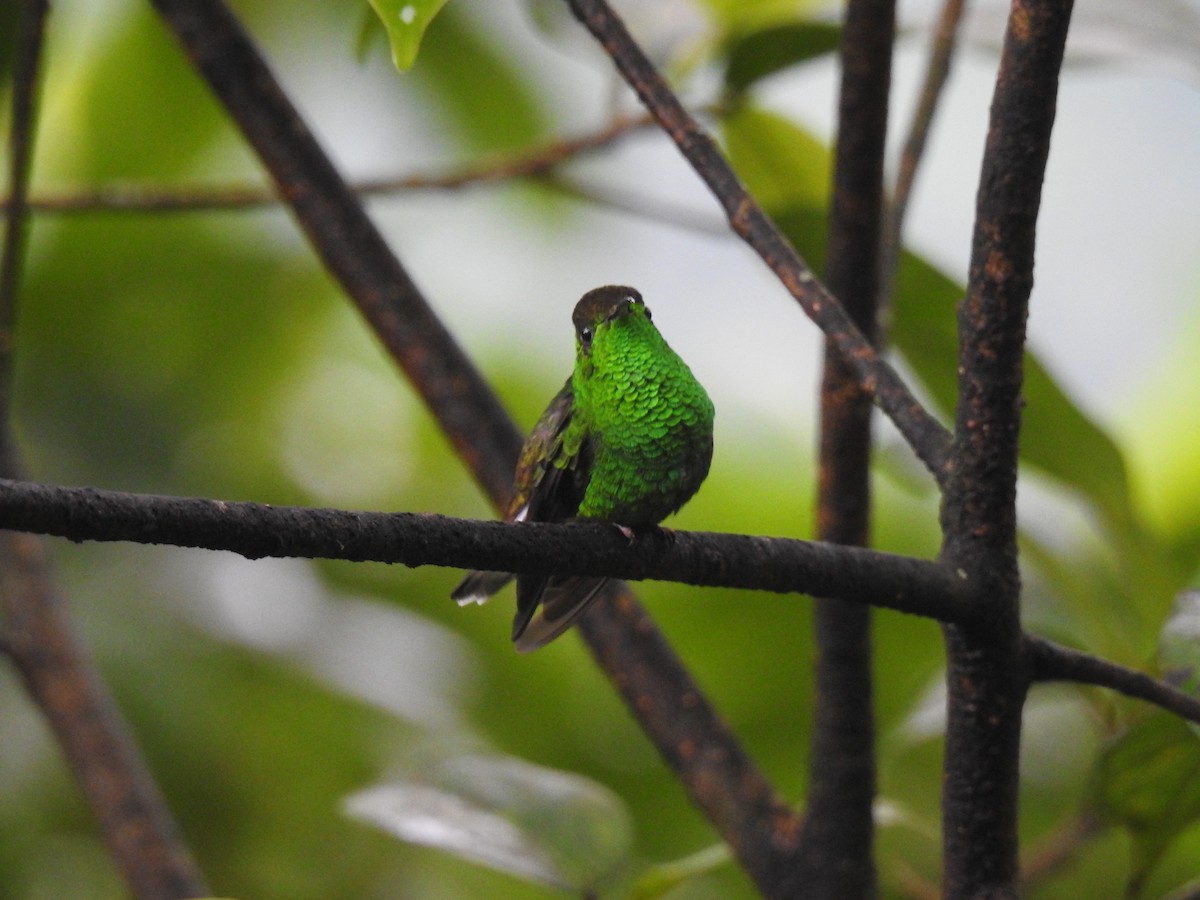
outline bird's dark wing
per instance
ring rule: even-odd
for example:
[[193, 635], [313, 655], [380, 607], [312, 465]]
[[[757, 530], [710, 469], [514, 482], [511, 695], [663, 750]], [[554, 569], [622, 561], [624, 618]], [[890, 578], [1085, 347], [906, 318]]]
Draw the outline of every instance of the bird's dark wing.
[[[575, 446], [565, 446], [564, 438], [575, 411], [572, 385], [569, 379], [532, 431], [522, 453], [522, 464], [517, 468], [527, 480], [518, 479], [515, 514], [525, 521], [564, 522], [574, 518], [586, 490], [592, 469], [592, 447], [586, 437]], [[517, 649], [524, 652], [540, 647], [565, 631], [594, 598], [605, 579], [529, 575], [517, 578], [517, 607], [512, 633]]]
[[513, 521], [562, 522], [572, 517], [578, 509], [590, 475], [591, 466], [590, 451], [586, 442], [569, 458], [572, 449], [565, 446], [564, 439], [575, 413], [572, 379], [568, 378], [563, 387], [551, 401], [527, 437], [518, 462], [513, 497], [507, 518]]
[[[513, 496], [505, 515], [507, 521], [564, 521], [574, 515], [582, 498], [590, 465], [590, 452], [576, 453], [577, 459], [564, 460], [564, 434], [571, 421], [574, 409], [573, 381], [569, 378], [551, 401], [531, 431], [522, 448], [516, 469]], [[461, 605], [484, 602], [512, 579], [511, 573], [477, 570], [468, 573], [450, 594]], [[536, 598], [523, 618], [519, 602], [518, 619], [524, 627], [537, 604]]]

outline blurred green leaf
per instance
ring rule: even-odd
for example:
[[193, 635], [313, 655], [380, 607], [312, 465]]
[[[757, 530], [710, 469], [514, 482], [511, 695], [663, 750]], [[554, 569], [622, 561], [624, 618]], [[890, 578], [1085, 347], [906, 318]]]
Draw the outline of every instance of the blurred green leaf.
[[[1132, 527], [1125, 464], [1114, 441], [1069, 398], [1034, 353], [1027, 351], [1023, 392], [1026, 403], [1022, 422], [1021, 459], [1087, 496], [1115, 525]], [[892, 330], [893, 341], [946, 414], [953, 410], [957, 391], [956, 361], [958, 350], [956, 307], [965, 289], [916, 255], [905, 252], [898, 272]]]
[[387, 33], [394, 63], [402, 71], [408, 70], [414, 63], [426, 29], [448, 0], [367, 0], [381, 21]]
[[784, 117], [756, 106], [746, 104], [738, 107], [722, 120], [723, 133], [728, 155], [736, 171], [760, 204], [772, 214], [796, 208], [823, 208], [828, 199], [831, 176], [830, 153], [822, 142]]
[[627, 866], [632, 842], [632, 823], [624, 803], [604, 786], [578, 775], [539, 767], [511, 757], [473, 755], [450, 758], [403, 781], [394, 781], [354, 794], [346, 800], [346, 811], [411, 843], [433, 847], [525, 879], [573, 891], [591, 891], [612, 881]]
[[1099, 758], [1094, 772], [1092, 793], [1098, 812], [1130, 831], [1134, 844], [1133, 872], [1129, 893], [1132, 897], [1174, 839], [1200, 817], [1200, 742], [1181, 719], [1163, 713], [1155, 713], [1138, 722], [1106, 747]]
[[453, 126], [460, 137], [473, 149], [488, 151], [520, 148], [543, 136], [546, 130], [546, 119], [540, 86], [527, 69], [521, 68], [497, 39], [453, 6], [445, 10], [422, 43], [422, 63], [412, 73], [417, 82], [432, 94], [439, 117]]
[[743, 33], [735, 33], [727, 41], [721, 51], [725, 58], [725, 88], [736, 95], [744, 92], [757, 81], [789, 67], [835, 51], [840, 42], [840, 26], [830, 23], [811, 21], [799, 21], [774, 25]]
[[792, 22], [810, 14], [822, 6], [823, 0], [702, 0], [703, 5], [726, 31], [747, 31], [772, 24]]
[[[730, 156], [740, 176], [810, 265], [820, 274], [825, 254], [826, 202], [829, 180], [828, 152], [798, 126], [775, 114], [745, 105], [727, 119], [725, 133]], [[1125, 536], [1137, 539], [1124, 460], [1114, 441], [1070, 399], [1033, 352], [1026, 353], [1021, 459], [1062, 483], [1081, 492], [1104, 514], [1107, 522]], [[954, 408], [957, 392], [958, 341], [956, 308], [965, 288], [916, 255], [905, 251], [898, 271], [891, 327], [892, 341], [947, 417]]]
[[[101, 55], [87, 57], [72, 73], [69, 87], [52, 96], [63, 105], [58, 115], [45, 115], [40, 141], [38, 175], [58, 177], [64, 164], [77, 167], [70, 179], [77, 182], [129, 179], [144, 181], [176, 179], [213, 147], [213, 139], [229, 135], [227, 119], [211, 92], [207, 89], [151, 8], [136, 6], [104, 43]], [[235, 153], [249, 155], [240, 144]]]
[[657, 900], [681, 885], [706, 875], [720, 867], [729, 865], [733, 857], [727, 844], [717, 844], [699, 851], [686, 857], [653, 866], [640, 875], [628, 891], [627, 897], [631, 900]]
[[[0, 4], [0, 54], [0, 86], [7, 88], [15, 53], [17, 26], [21, 5], [16, 3], [7, 4]], [[0, 122], [7, 124], [7, 120], [0, 116]], [[5, 116], [9, 111], [5, 109]]]

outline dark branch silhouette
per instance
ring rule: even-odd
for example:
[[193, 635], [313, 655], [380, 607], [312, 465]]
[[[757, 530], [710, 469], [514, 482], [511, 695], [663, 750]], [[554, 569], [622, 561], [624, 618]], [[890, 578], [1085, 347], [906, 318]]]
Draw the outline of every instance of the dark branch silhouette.
[[[873, 855], [876, 766], [873, 701], [870, 607], [816, 599], [813, 617], [817, 646], [807, 813], [802, 841], [805, 894], [815, 897], [866, 897], [876, 894], [876, 875]], [[846, 7], [840, 46], [841, 75], [826, 272], [827, 282], [866, 339], [875, 342], [878, 295], [884, 159], [895, 13], [893, 0], [851, 0]], [[819, 539], [863, 547], [869, 542], [871, 511], [870, 469], [872, 403], [831, 339], [826, 340], [821, 396], [820, 468], [817, 531]]]
[[1109, 688], [1126, 696], [1144, 700], [1194, 722], [1200, 710], [1199, 699], [1147, 674], [1095, 656], [1057, 644], [1037, 636], [1026, 635], [1024, 640], [1030, 657], [1031, 675], [1035, 682], [1065, 682], [1094, 685]]
[[904, 224], [919, 168], [942, 94], [950, 72], [966, 0], [944, 0], [939, 17], [916, 108], [902, 147], [890, 203], [887, 207], [881, 244], [881, 264], [884, 306], [889, 306], [897, 267], [901, 256]]
[[967, 294], [959, 310], [959, 394], [956, 413], [954, 467], [943, 494], [943, 561], [967, 573], [985, 622], [983, 626], [946, 626], [948, 710], [943, 787], [944, 890], [948, 896], [1003, 897], [1017, 896], [1017, 808], [1020, 730], [1028, 679], [1019, 615], [1020, 582], [1017, 565], [1016, 484], [1026, 320], [1033, 275], [1036, 223], [1056, 104], [1057, 82], [1072, 4], [1048, 0], [1018, 0], [1013, 4], [995, 88], [980, 181]]
[[51, 535], [74, 540], [129, 541], [231, 551], [251, 559], [286, 556], [423, 565], [668, 580], [698, 585], [820, 594], [950, 621], [970, 620], [971, 611], [960, 576], [936, 563], [854, 547], [792, 539], [651, 529], [629, 538], [607, 523], [510, 523], [461, 519], [432, 514], [349, 511], [128, 493], [0, 480], [0, 527]]

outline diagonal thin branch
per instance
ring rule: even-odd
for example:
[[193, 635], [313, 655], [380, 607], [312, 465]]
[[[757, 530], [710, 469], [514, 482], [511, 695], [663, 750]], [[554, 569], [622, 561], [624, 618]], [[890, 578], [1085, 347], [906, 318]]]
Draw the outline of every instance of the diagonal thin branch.
[[951, 438], [945, 428], [920, 404], [897, 373], [877, 353], [835, 297], [824, 286], [741, 183], [712, 140], [685, 109], [605, 0], [566, 0], [573, 12], [604, 48], [631, 87], [720, 202], [734, 231], [751, 246], [831, 341], [859, 381], [891, 419], [940, 484], [945, 477]]
[[919, 167], [951, 67], [966, 0], [944, 0], [938, 21], [916, 109], [901, 151], [891, 201], [887, 209], [881, 246], [882, 293], [884, 308], [888, 305], [901, 253], [904, 223]]
[[[152, 0], [208, 84], [259, 155], [319, 255], [404, 370], [478, 482], [499, 507], [506, 505], [521, 437], [486, 383], [434, 314], [419, 291], [312, 136], [235, 17], [220, 0]], [[752, 833], [738, 832], [751, 817], [724, 816], [725, 811], [776, 794], [728, 731], [706, 730], [701, 720], [685, 736], [695, 752], [681, 757], [675, 753], [678, 729], [666, 730], [662, 716], [630, 703], [630, 711], [664, 758], [678, 765], [674, 772], [723, 838], [734, 848], [761, 846], [777, 824], [792, 821], [795, 815], [779, 801], [770, 803], [770, 821], [758, 821]], [[656, 643], [636, 644], [641, 652], [626, 665], [637, 665], [640, 676], [687, 688], [672, 695], [671, 711], [708, 704], [701, 690], [671, 655], [658, 652]], [[777, 872], [790, 853], [786, 841], [767, 841], [763, 854], [738, 856], [763, 889], [778, 880]], [[711, 754], [741, 761], [717, 783], [708, 780], [712, 772], [695, 764]], [[588, 614], [620, 628], [611, 604], [597, 604]], [[606, 675], [619, 688], [630, 675], [625, 668], [605, 668]], [[598, 659], [604, 666], [609, 658], [594, 644]], [[637, 599], [625, 592], [621, 602], [633, 606]]]
[[134, 897], [140, 900], [179, 900], [209, 895], [202, 876], [127, 725], [75, 631], [65, 601], [55, 586], [44, 543], [29, 535], [0, 532], [0, 614], [5, 622], [5, 643], [27, 689], [50, 724], [59, 745], [98, 823], [110, 853]]
[[[132, 893], [141, 900], [175, 900], [209, 893], [139, 750], [81, 640], [75, 634], [66, 605], [55, 586], [44, 544], [32, 536], [1, 532], [0, 545], [0, 642], [22, 679], [29, 694], [47, 720], [83, 794], [99, 824], [105, 842]], [[21, 468], [11, 434], [12, 358], [13, 331], [28, 225], [26, 197], [30, 179], [36, 123], [40, 61], [49, 4], [43, 0], [26, 0], [21, 9], [13, 74], [13, 107], [7, 225], [0, 257], [0, 476], [17, 476]]]
[[1094, 685], [1111, 689], [1129, 697], [1143, 700], [1192, 721], [1200, 714], [1200, 700], [1150, 675], [1037, 636], [1025, 635], [1024, 642], [1031, 661], [1032, 677], [1035, 682], [1066, 682]]

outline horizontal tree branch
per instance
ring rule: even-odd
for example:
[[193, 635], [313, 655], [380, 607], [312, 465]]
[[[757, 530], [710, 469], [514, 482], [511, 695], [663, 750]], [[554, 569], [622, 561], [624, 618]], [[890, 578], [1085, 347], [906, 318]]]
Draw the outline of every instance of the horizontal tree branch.
[[[513, 523], [464, 519], [424, 513], [352, 511], [131, 493], [0, 479], [0, 529], [32, 532], [81, 541], [125, 541], [231, 551], [247, 558], [296, 557], [535, 572], [553, 571], [636, 580], [665, 580], [701, 586], [812, 594], [883, 607], [948, 622], [971, 623], [975, 618], [962, 577], [935, 562], [860, 548], [797, 539], [655, 529], [636, 534], [631, 541], [609, 523]], [[1023, 639], [1033, 681], [1076, 682], [1106, 687], [1200, 723], [1200, 701], [1146, 674], [1027, 633]]]
[[946, 621], [970, 621], [962, 579], [937, 563], [859, 548], [793, 539], [651, 529], [629, 539], [608, 523], [511, 523], [453, 518], [435, 514], [350, 511], [106, 491], [88, 487], [66, 487], [0, 479], [0, 528], [52, 535], [76, 541], [127, 541], [231, 551], [246, 557], [305, 557], [540, 573], [565, 573], [637, 580], [670, 580], [694, 585], [812, 594], [875, 605]]

